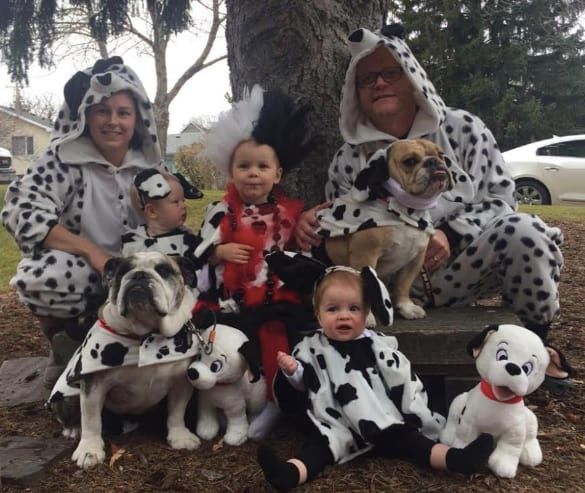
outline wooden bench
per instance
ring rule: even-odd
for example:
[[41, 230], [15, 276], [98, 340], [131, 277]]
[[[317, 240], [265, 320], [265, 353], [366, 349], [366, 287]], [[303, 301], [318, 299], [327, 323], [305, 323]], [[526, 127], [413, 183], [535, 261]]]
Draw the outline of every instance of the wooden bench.
[[427, 317], [420, 320], [405, 320], [397, 316], [392, 327], [383, 331], [397, 337], [400, 349], [410, 360], [415, 370], [427, 387], [433, 409], [445, 414], [452, 398], [476, 384], [478, 380], [474, 359], [467, 354], [466, 348], [469, 341], [487, 325], [508, 323], [519, 324], [518, 319], [510, 309], [497, 306], [485, 306], [480, 305], [462, 308], [440, 308], [427, 310]]

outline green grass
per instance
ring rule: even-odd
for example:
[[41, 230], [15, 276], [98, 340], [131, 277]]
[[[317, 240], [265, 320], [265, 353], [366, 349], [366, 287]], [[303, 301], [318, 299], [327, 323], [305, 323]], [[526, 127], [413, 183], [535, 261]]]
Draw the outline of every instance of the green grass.
[[[8, 282], [15, 271], [20, 255], [15, 242], [2, 226], [0, 228], [0, 294], [9, 290]], [[549, 221], [561, 220], [566, 221], [585, 222], [585, 207], [571, 206], [540, 206], [522, 205], [519, 209], [523, 212], [534, 213]], [[205, 197], [200, 200], [195, 200], [187, 201], [188, 211], [187, 225], [195, 231], [199, 230], [206, 206], [211, 202], [220, 199], [224, 193], [223, 191], [205, 191]], [[4, 196], [7, 186], [5, 185], [0, 185], [0, 206], [3, 205]]]
[[[20, 258], [20, 253], [13, 238], [7, 232], [2, 225], [0, 228], [0, 294], [9, 291], [9, 281], [16, 269], [16, 266]], [[223, 191], [204, 191], [205, 195], [203, 199], [199, 200], [191, 200], [187, 201], [188, 213], [187, 225], [195, 231], [199, 230], [206, 206], [211, 202], [220, 199], [224, 193]], [[4, 195], [8, 185], [0, 185], [0, 209], [4, 203]]]

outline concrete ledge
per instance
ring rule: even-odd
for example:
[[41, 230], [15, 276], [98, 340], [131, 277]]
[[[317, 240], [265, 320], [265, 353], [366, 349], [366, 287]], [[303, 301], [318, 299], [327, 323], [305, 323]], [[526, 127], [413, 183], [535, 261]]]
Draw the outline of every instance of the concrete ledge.
[[384, 331], [398, 338], [399, 348], [412, 362], [416, 371], [421, 374], [471, 376], [476, 375], [474, 361], [466, 352], [467, 343], [487, 325], [509, 323], [519, 324], [518, 320], [513, 312], [507, 308], [488, 306], [475, 306], [460, 308], [440, 308], [427, 310], [427, 317], [420, 320], [408, 320], [397, 318], [391, 328]]

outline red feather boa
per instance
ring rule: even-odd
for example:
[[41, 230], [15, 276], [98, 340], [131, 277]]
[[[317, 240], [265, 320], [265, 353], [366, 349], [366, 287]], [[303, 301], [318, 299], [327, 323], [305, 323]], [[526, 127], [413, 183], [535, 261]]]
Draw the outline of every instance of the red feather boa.
[[275, 201], [256, 206], [260, 209], [263, 221], [254, 222], [250, 225], [246, 225], [242, 220], [246, 207], [232, 183], [229, 183], [224, 200], [228, 205], [230, 211], [220, 222], [221, 243], [240, 243], [249, 245], [253, 247], [249, 262], [244, 265], [226, 261], [224, 265], [223, 280], [224, 290], [229, 297], [240, 292], [243, 296], [243, 305], [248, 306], [258, 305], [267, 302], [286, 302], [299, 303], [300, 299], [298, 294], [283, 287], [277, 288], [278, 278], [273, 274], [269, 274], [272, 286], [270, 297], [268, 282], [258, 286], [251, 285], [265, 266], [264, 251], [270, 239], [274, 239], [276, 244], [272, 249], [283, 250], [292, 248], [294, 228], [302, 210], [302, 201], [288, 198], [280, 188], [276, 187], [271, 191]]

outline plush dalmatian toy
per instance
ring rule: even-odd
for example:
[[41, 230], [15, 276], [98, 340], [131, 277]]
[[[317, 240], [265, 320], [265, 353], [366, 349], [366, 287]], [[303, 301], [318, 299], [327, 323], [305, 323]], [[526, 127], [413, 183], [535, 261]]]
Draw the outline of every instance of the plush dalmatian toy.
[[199, 437], [210, 440], [216, 436], [220, 428], [218, 411], [222, 411], [227, 419], [227, 427], [224, 437], [224, 442], [230, 445], [242, 445], [247, 439], [249, 422], [247, 417], [259, 414], [266, 402], [266, 383], [264, 377], [260, 375], [258, 350], [241, 331], [231, 326], [220, 324], [213, 324], [204, 331], [203, 337], [207, 342], [197, 355], [187, 370], [187, 374], [193, 386], [199, 390], [198, 399], [198, 421], [196, 431]]
[[499, 477], [514, 478], [519, 464], [535, 467], [541, 463], [543, 456], [537, 437], [538, 425], [536, 415], [524, 404], [524, 397], [537, 389], [544, 380], [547, 369], [553, 362], [541, 339], [534, 333], [520, 326], [507, 324], [488, 327], [468, 344], [468, 352], [475, 357], [477, 370], [482, 380], [475, 388], [456, 397], [450, 407], [447, 424], [441, 434], [441, 442], [456, 447], [464, 447], [482, 433], [489, 433], [495, 437], [497, 444], [489, 459], [489, 467]]

